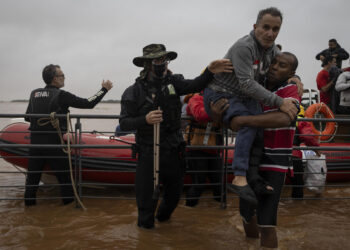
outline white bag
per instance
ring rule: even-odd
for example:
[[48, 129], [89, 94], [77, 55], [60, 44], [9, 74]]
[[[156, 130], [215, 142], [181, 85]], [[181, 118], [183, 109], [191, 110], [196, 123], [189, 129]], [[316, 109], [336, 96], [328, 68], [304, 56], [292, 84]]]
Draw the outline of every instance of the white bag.
[[314, 192], [318, 194], [321, 194], [324, 190], [326, 179], [327, 170], [326, 161], [326, 156], [322, 153], [321, 156], [317, 156], [315, 152], [310, 150], [307, 151], [304, 151], [304, 158], [306, 161], [306, 167], [304, 173], [304, 177], [305, 187], [310, 191]]

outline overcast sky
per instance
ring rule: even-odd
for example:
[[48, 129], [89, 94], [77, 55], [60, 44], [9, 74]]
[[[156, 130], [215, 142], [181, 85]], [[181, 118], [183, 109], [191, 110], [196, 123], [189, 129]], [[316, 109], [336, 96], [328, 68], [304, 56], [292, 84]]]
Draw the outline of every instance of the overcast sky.
[[[149, 0], [145, 1], [105, 0], [0, 0], [0, 87], [0, 100], [27, 99], [32, 89], [45, 86], [40, 75], [44, 66], [51, 63], [60, 65], [66, 76], [66, 80], [64, 89], [82, 97], [89, 97], [99, 90], [102, 79], [109, 79], [114, 83], [114, 87], [104, 99], [119, 99], [125, 88], [133, 83], [141, 69], [132, 64], [132, 58], [142, 55], [142, 48], [149, 43], [164, 43], [168, 49], [178, 52], [178, 58], [168, 66], [175, 73], [181, 73], [187, 78], [194, 78], [212, 60], [222, 58], [230, 46], [238, 39], [251, 31], [255, 22], [258, 11], [263, 8], [274, 6], [279, 8], [284, 16], [282, 27], [276, 42], [282, 44], [283, 50], [295, 53], [300, 61], [298, 72], [307, 88], [316, 88], [316, 74], [321, 70], [320, 61], [315, 61], [315, 54], [328, 47], [328, 40], [335, 37], [342, 47], [350, 51], [349, 19], [350, 0], [330, 0], [326, 1], [314, 0], [272, 1], [265, 0], [243, 1], [229, 0], [225, 1], [217, 0], [179, 0]], [[348, 67], [349, 60], [343, 61], [343, 67]]]

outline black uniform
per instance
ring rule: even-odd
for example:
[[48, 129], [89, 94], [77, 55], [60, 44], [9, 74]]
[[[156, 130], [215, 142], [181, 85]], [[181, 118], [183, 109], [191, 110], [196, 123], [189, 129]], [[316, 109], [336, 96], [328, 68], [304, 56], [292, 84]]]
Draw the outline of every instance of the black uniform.
[[338, 43], [336, 47], [337, 48], [332, 49], [328, 48], [322, 51], [316, 55], [316, 59], [319, 60], [321, 55], [325, 57], [328, 56], [332, 56], [336, 54], [337, 55], [336, 60], [337, 67], [340, 69], [342, 68], [342, 60], [345, 60], [349, 58], [349, 56], [348, 52], [343, 49]]
[[[28, 165], [28, 171], [26, 180], [25, 197], [25, 205], [36, 205], [36, 194], [41, 176], [41, 172], [46, 164], [50, 165], [50, 169], [55, 172], [57, 178], [61, 185], [61, 194], [63, 198], [63, 203], [68, 204], [74, 200], [69, 171], [69, 165], [67, 155], [63, 152], [61, 148], [46, 148], [30, 148], [29, 153], [30, 157]], [[48, 114], [52, 112], [59, 114], [65, 114], [69, 112], [68, 108], [71, 107], [89, 109], [93, 108], [103, 97], [107, 93], [107, 89], [103, 88], [96, 94], [88, 99], [83, 99], [63, 90], [61, 90], [51, 85], [48, 85], [44, 88], [40, 88], [32, 91], [26, 113], [29, 114]], [[61, 144], [59, 136], [55, 129], [50, 123], [44, 126], [39, 126], [37, 122], [39, 118], [25, 118], [30, 122], [31, 140], [31, 144]], [[60, 127], [63, 134], [66, 130], [66, 119], [60, 119]]]
[[136, 195], [138, 210], [138, 226], [148, 228], [154, 227], [154, 216], [157, 205], [157, 200], [152, 199], [153, 189], [153, 125], [146, 124], [146, 116], [150, 111], [155, 110], [160, 107], [163, 112], [163, 121], [160, 125], [160, 180], [163, 184], [164, 191], [163, 198], [156, 216], [159, 221], [163, 221], [168, 220], [179, 202], [183, 184], [183, 168], [180, 155], [180, 148], [183, 144], [183, 138], [180, 130], [181, 108], [180, 96], [185, 94], [197, 92], [205, 88], [212, 78], [214, 76], [207, 68], [204, 73], [193, 80], [185, 80], [182, 75], [172, 75], [168, 74], [162, 81], [156, 82], [149, 82], [140, 78], [136, 79], [136, 83], [125, 90], [121, 103], [121, 112], [120, 125], [121, 129], [127, 131], [136, 130], [136, 142], [139, 148], [138, 163], [136, 171]]

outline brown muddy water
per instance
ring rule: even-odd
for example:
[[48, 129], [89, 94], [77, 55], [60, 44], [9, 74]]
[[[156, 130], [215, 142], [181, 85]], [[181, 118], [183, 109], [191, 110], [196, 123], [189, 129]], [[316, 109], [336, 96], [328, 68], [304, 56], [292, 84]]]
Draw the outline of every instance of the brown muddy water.
[[[88, 208], [85, 212], [74, 205], [62, 206], [60, 200], [39, 200], [36, 207], [25, 208], [22, 200], [24, 189], [24, 173], [0, 173], [0, 186], [17, 186], [8, 188], [0, 187], [0, 198], [6, 198], [0, 201], [0, 249], [152, 249], [213, 249], [217, 250], [226, 249], [259, 249], [259, 240], [249, 240], [244, 237], [241, 219], [238, 212], [238, 200], [230, 195], [226, 209], [221, 209], [219, 204], [211, 199], [202, 199], [197, 207], [191, 208], [185, 206], [183, 199], [174, 213], [170, 222], [164, 223], [156, 223], [155, 230], [141, 230], [136, 226], [137, 216], [137, 209], [133, 188], [106, 188], [102, 189], [84, 188], [83, 194], [101, 197], [97, 199], [84, 198], [83, 203]], [[279, 239], [279, 249], [350, 249], [350, 199], [335, 199], [333, 200], [282, 200], [280, 204], [277, 230]], [[89, 120], [82, 125], [84, 129], [113, 131], [118, 121], [101, 121]], [[327, 187], [322, 197], [331, 198], [350, 197], [350, 187]], [[119, 114], [119, 105], [113, 104], [99, 104], [94, 111], [84, 111], [83, 114]], [[24, 113], [26, 103], [0, 103], [0, 113]], [[58, 195], [58, 188], [50, 189], [39, 189], [38, 197], [53, 197]], [[17, 170], [0, 158], [0, 172]], [[11, 120], [1, 119], [0, 124], [1, 129]], [[286, 187], [282, 197], [288, 197], [291, 191]], [[107, 199], [100, 196], [121, 197], [123, 199]], [[209, 196], [212, 194], [208, 191], [204, 195]], [[309, 198], [312, 194], [306, 192]]]

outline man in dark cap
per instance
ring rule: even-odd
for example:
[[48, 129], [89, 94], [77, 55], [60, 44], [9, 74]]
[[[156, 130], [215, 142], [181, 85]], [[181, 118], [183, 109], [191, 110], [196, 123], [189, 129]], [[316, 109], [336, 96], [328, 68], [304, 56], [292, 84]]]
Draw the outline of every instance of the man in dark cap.
[[133, 62], [137, 67], [144, 67], [135, 83], [126, 89], [122, 96], [120, 124], [121, 129], [127, 131], [136, 130], [136, 142], [138, 146], [138, 165], [136, 171], [136, 197], [138, 209], [138, 227], [149, 229], [154, 228], [154, 221], [158, 198], [154, 196], [153, 163], [153, 148], [154, 132], [153, 125], [160, 123], [160, 137], [159, 176], [164, 188], [163, 199], [157, 211], [156, 217], [159, 222], [168, 221], [179, 201], [183, 184], [183, 167], [181, 161], [181, 147], [183, 147], [183, 138], [180, 130], [181, 106], [180, 95], [202, 91], [212, 79], [215, 73], [224, 72], [232, 72], [233, 68], [229, 60], [225, 59], [214, 61], [207, 67], [201, 75], [192, 80], [187, 80], [181, 75], [171, 73], [168, 69], [169, 62], [177, 57], [177, 52], [167, 51], [163, 44], [151, 44], [143, 48], [143, 56], [134, 58]]

